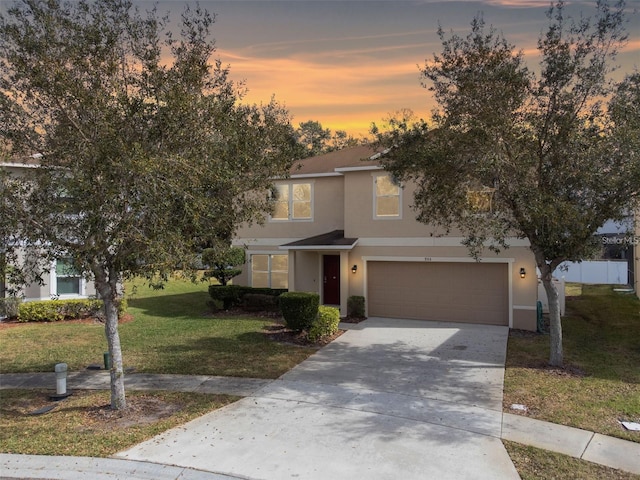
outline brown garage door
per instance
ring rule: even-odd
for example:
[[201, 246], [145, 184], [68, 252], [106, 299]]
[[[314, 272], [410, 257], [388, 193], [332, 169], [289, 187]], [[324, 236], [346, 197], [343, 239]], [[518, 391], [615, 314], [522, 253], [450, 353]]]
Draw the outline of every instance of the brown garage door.
[[368, 262], [368, 316], [390, 317], [501, 325], [508, 325], [508, 269], [507, 264], [458, 263], [378, 262]]

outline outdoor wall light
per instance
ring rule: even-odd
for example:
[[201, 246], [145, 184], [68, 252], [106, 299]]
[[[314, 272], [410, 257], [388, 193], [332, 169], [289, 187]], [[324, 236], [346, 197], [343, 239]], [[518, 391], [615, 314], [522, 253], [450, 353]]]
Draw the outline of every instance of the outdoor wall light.
[[357, 265], [353, 265], [353, 268], [352, 266], [351, 270], [354, 275], [357, 271]]
[[526, 271], [524, 267], [521, 267], [520, 270], [520, 277], [524, 279], [526, 276]]

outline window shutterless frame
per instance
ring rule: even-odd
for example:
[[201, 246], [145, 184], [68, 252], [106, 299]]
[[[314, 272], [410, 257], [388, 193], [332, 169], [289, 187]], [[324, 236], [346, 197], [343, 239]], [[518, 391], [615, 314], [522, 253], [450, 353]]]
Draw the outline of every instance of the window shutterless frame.
[[270, 218], [271, 221], [279, 222], [294, 221], [313, 221], [313, 182], [293, 182], [277, 184], [275, 190], [274, 210]]
[[398, 183], [387, 173], [378, 173], [372, 174], [373, 180], [373, 219], [402, 219], [402, 189]]

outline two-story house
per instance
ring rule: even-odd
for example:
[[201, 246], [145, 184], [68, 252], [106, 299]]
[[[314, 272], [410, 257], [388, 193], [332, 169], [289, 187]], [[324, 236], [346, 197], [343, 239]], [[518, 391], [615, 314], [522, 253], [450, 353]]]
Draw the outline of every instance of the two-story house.
[[[96, 296], [96, 291], [93, 282], [88, 280], [81, 274], [72, 268], [70, 264], [70, 259], [64, 258], [59, 258], [50, 265], [49, 271], [44, 274], [41, 283], [34, 283], [22, 287], [18, 295], [26, 301], [37, 300], [49, 300], [53, 298], [87, 298]], [[38, 155], [32, 157], [24, 159], [15, 159], [11, 161], [0, 163], [0, 168], [15, 176], [24, 176], [30, 169], [37, 168], [39, 164]], [[0, 278], [0, 297], [4, 297], [6, 288], [5, 279]]]
[[351, 295], [364, 296], [367, 316], [505, 325], [512, 328], [536, 330], [537, 283], [535, 261], [526, 241], [513, 238], [508, 249], [498, 254], [486, 250], [479, 261], [470, 257], [459, 233], [445, 234], [434, 227], [417, 222], [412, 206], [414, 188], [410, 185], [399, 186], [379, 164], [379, 155], [369, 146], [360, 146], [298, 161], [292, 168], [290, 178], [276, 181], [276, 202], [273, 214], [265, 219], [264, 225], [245, 226], [239, 230], [233, 245], [246, 247], [248, 260], [242, 273], [233, 283], [258, 287], [287, 288], [291, 291], [319, 292], [322, 304], [339, 306], [342, 315], [346, 314], [347, 300]]

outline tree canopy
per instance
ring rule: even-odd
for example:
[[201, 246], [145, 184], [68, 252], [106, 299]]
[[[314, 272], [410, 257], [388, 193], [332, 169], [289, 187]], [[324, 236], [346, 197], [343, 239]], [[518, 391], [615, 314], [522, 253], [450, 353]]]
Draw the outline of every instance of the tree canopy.
[[297, 158], [305, 158], [320, 155], [345, 148], [355, 146], [360, 144], [365, 140], [359, 140], [348, 134], [343, 130], [337, 130], [333, 132], [328, 128], [323, 128], [322, 124], [317, 121], [310, 120], [300, 123], [298, 128], [294, 131], [298, 144]]
[[5, 158], [23, 158], [38, 152], [40, 168], [30, 169], [22, 191], [25, 208], [15, 210], [10, 227], [18, 234], [21, 248], [31, 250], [46, 262], [58, 257], [71, 257], [75, 268], [90, 275], [105, 303], [107, 334], [112, 361], [112, 408], [126, 407], [115, 303], [123, 279], [136, 274], [162, 280], [177, 267], [188, 268], [203, 245], [228, 244], [239, 223], [257, 220], [271, 207], [266, 193], [272, 178], [287, 176], [294, 154], [295, 140], [287, 111], [274, 100], [260, 106], [243, 104], [244, 87], [229, 80], [229, 69], [213, 58], [216, 48], [211, 32], [216, 17], [203, 9], [185, 7], [176, 39], [168, 28], [169, 18], [159, 16], [156, 9], [143, 13], [134, 8], [130, 0], [82, 0], [77, 2], [22, 0], [0, 18], [0, 140]]
[[593, 250], [595, 232], [608, 219], [622, 219], [637, 202], [640, 186], [638, 93], [640, 75], [629, 71], [619, 83], [611, 80], [616, 54], [626, 41], [624, 1], [611, 6], [605, 1], [598, 1], [595, 18], [567, 19], [563, 1], [551, 6], [548, 12], [549, 27], [537, 44], [541, 60], [538, 74], [528, 68], [522, 54], [479, 15], [472, 21], [470, 33], [465, 37], [439, 29], [443, 49], [421, 68], [422, 83], [434, 96], [438, 106], [430, 123], [403, 115], [390, 118], [387, 129], [374, 129], [380, 143], [391, 150], [380, 160], [401, 181], [416, 181], [415, 207], [420, 221], [463, 230], [471, 254], [478, 257], [484, 248], [507, 249], [510, 237], [528, 238], [550, 302], [551, 332], [551, 365], [563, 364], [561, 322], [552, 274], [563, 261], [585, 259]]

